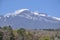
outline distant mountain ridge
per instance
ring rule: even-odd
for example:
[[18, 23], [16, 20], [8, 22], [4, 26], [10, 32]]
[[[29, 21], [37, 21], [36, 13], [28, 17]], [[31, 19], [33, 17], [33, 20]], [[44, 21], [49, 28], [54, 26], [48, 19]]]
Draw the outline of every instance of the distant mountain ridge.
[[11, 25], [14, 29], [19, 28], [34, 29], [43, 29], [46, 28], [44, 29], [49, 28], [60, 28], [60, 18], [59, 18], [52, 16], [42, 13], [36, 12], [32, 12], [28, 9], [20, 9], [22, 10], [18, 10], [12, 13], [9, 13], [5, 15], [0, 16], [0, 26]]

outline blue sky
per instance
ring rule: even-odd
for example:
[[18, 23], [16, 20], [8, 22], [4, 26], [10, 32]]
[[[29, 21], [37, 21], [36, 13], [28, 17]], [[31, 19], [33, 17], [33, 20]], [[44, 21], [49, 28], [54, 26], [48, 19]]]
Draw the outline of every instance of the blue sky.
[[60, 0], [0, 0], [0, 15], [4, 15], [4, 14], [13, 12], [20, 9], [26, 8], [31, 10], [32, 11], [38, 11], [42, 13], [46, 13], [46, 14], [58, 17], [60, 17]]

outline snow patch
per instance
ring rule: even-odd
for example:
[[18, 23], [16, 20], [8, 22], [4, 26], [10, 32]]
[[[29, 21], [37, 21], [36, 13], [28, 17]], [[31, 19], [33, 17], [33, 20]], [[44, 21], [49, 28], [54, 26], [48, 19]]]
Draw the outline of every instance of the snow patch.
[[34, 12], [35, 15], [39, 15], [39, 13], [38, 12]]
[[4, 15], [4, 17], [8, 17], [13, 14], [10, 13], [8, 13]]
[[46, 16], [46, 14], [40, 14], [40, 16]]
[[35, 15], [42, 16], [46, 16], [46, 14], [41, 13], [41, 14], [38, 12], [34, 12]]
[[1, 16], [0, 18], [1, 20]]
[[60, 21], [60, 18], [56, 17], [52, 17], [52, 18]]

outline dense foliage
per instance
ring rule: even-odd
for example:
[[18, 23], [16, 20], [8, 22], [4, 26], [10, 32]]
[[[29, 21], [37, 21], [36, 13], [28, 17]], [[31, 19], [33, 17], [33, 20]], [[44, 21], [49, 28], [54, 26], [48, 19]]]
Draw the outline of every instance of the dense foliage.
[[56, 37], [57, 39], [58, 40], [59, 39], [60, 40], [60, 31], [58, 28], [59, 31], [58, 31], [54, 29], [49, 29], [37, 30], [29, 30], [22, 28], [15, 30], [14, 31], [10, 25], [8, 26], [0, 27], [0, 40], [55, 40]]

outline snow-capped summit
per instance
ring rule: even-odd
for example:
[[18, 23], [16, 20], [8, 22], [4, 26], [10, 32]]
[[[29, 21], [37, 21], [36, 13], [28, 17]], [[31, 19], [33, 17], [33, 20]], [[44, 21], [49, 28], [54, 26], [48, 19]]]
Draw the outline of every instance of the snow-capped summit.
[[5, 15], [4, 16], [4, 17], [15, 16], [20, 14], [24, 12], [29, 12], [29, 9], [22, 9], [20, 10], [16, 10], [16, 11], [12, 13], [8, 13]]
[[60, 28], [60, 18], [48, 15], [43, 13], [37, 12], [33, 11], [35, 12], [33, 12], [28, 9], [20, 9], [22, 10], [17, 10], [14, 12], [6, 14], [7, 15], [0, 16], [0, 26], [9, 25], [10, 25], [14, 28], [27, 28], [31, 29], [38, 28]]
[[29, 9], [23, 9], [15, 11], [15, 14], [19, 14], [26, 11], [29, 11]]

